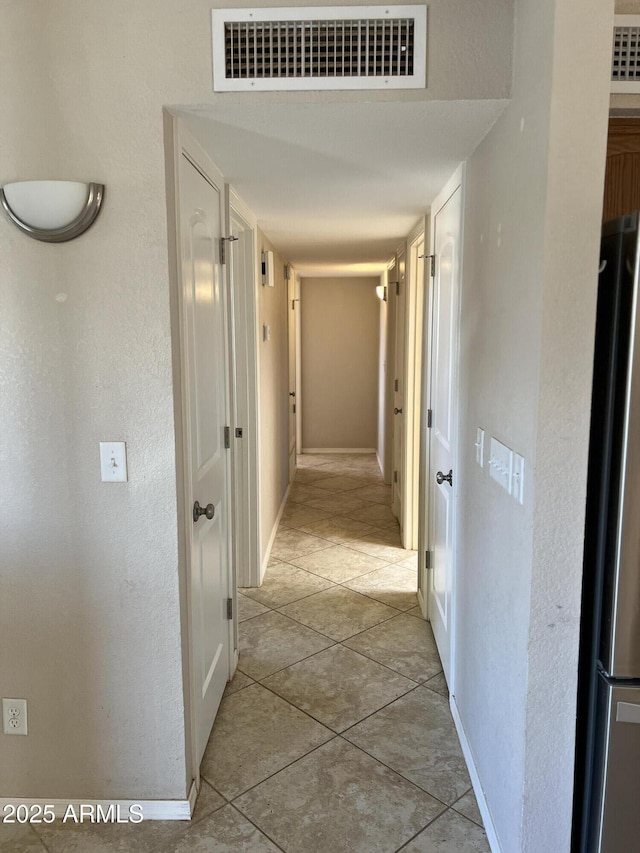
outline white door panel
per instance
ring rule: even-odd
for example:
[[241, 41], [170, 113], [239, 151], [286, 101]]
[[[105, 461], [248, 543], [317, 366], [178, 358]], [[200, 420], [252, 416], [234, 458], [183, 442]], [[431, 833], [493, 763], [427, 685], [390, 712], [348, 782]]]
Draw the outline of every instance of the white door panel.
[[180, 225], [182, 249], [182, 293], [185, 385], [188, 431], [188, 505], [193, 508], [195, 500], [203, 507], [213, 505], [215, 515], [189, 519], [191, 636], [194, 685], [196, 760], [201, 760], [229, 674], [229, 622], [226, 616], [226, 601], [229, 596], [228, 463], [224, 442], [227, 405], [227, 345], [224, 296], [219, 252], [222, 222], [220, 189], [213, 186], [183, 154], [180, 159]]
[[397, 254], [396, 267], [397, 285], [389, 298], [396, 299], [395, 329], [394, 382], [393, 453], [392, 509], [399, 522], [403, 539], [404, 518], [403, 495], [403, 483], [405, 464], [404, 419], [405, 397], [405, 348], [406, 342], [405, 333], [406, 311], [406, 251], [403, 247]]
[[[457, 386], [458, 306], [460, 280], [460, 269], [462, 190], [459, 186], [435, 203], [433, 209], [433, 243], [435, 258], [435, 273], [433, 281], [431, 332], [432, 347], [431, 356], [430, 407], [432, 411], [432, 426], [429, 437], [429, 482], [430, 547], [432, 558], [429, 585], [428, 612], [447, 681], [452, 688], [452, 605], [454, 561], [455, 506], [456, 410]], [[446, 478], [451, 475], [452, 483], [445, 479], [440, 483], [436, 480], [439, 472]]]

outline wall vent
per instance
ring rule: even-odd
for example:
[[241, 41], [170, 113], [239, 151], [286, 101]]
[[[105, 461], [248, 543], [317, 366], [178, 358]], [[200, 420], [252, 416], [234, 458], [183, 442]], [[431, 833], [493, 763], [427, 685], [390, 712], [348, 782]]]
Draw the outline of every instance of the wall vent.
[[425, 88], [426, 81], [426, 6], [393, 6], [321, 7], [212, 10], [214, 91], [224, 91]]
[[611, 93], [640, 93], [640, 15], [615, 15], [614, 20], [614, 33], [612, 55], [611, 82]]

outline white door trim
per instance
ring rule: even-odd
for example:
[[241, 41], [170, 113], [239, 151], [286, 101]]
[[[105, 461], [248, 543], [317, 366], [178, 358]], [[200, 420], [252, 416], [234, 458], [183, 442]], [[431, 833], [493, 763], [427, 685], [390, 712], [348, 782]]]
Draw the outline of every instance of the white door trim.
[[[456, 629], [457, 607], [457, 529], [459, 494], [457, 475], [460, 470], [460, 440], [458, 432], [459, 414], [459, 366], [461, 290], [463, 278], [464, 221], [465, 205], [465, 180], [466, 164], [462, 162], [433, 202], [430, 209], [430, 252], [435, 248], [435, 216], [457, 189], [460, 188], [461, 201], [459, 277], [458, 312], [456, 323], [456, 349], [454, 354], [455, 362], [453, 368], [454, 381], [452, 419], [456, 443], [453, 455], [454, 488], [452, 497], [453, 519], [452, 525], [451, 590], [450, 653], [450, 669], [448, 686], [451, 695], [455, 695]], [[433, 288], [430, 286], [428, 327], [429, 331], [428, 345], [425, 349], [425, 356], [428, 362], [425, 375], [426, 383], [426, 395], [422, 407], [423, 430], [427, 449], [421, 464], [425, 479], [421, 494], [425, 504], [427, 549], [432, 550], [433, 534], [432, 524], [433, 516], [428, 505], [429, 485], [436, 472], [432, 469], [429, 451], [429, 432], [426, 428], [426, 410], [431, 407], [431, 345], [433, 336], [432, 323], [433, 308], [432, 293]], [[430, 605], [429, 594], [430, 586], [428, 582], [422, 589], [424, 596], [421, 605], [425, 616], [429, 611]], [[424, 554], [419, 552], [419, 560]], [[427, 573], [425, 568], [420, 569]]]
[[[234, 467], [235, 516], [236, 580], [239, 587], [259, 586], [261, 577], [260, 529], [259, 521], [260, 471], [260, 428], [258, 343], [256, 330], [258, 313], [255, 263], [257, 222], [254, 215], [233, 189], [229, 188], [228, 194], [229, 216], [229, 233], [247, 241], [241, 248], [243, 252], [242, 281], [234, 276], [234, 264], [228, 265], [234, 317], [234, 346], [236, 389], [233, 424], [233, 431], [238, 427], [243, 430], [243, 438], [235, 441], [234, 458], [239, 462]], [[240, 250], [241, 240], [229, 246], [231, 260], [237, 258], [236, 252]]]
[[[181, 157], [185, 156], [199, 172], [225, 196], [225, 184], [223, 176], [204, 150], [189, 132], [180, 118], [165, 111], [165, 130], [168, 236], [170, 264], [174, 398], [176, 446], [178, 529], [180, 543], [179, 568], [181, 603], [181, 622], [186, 741], [186, 763], [193, 781], [198, 780], [200, 771], [197, 755], [195, 696], [196, 687], [193, 662], [192, 623], [193, 618], [190, 597], [191, 555], [189, 532], [192, 522], [189, 446], [189, 417], [185, 381], [185, 345], [183, 328], [184, 310], [182, 303], [181, 270], [181, 242], [179, 208], [180, 197], [179, 168]], [[228, 624], [229, 673], [232, 678], [236, 665], [235, 640], [235, 617]], [[234, 567], [229, 557], [229, 590], [235, 589]], [[227, 512], [227, 542], [232, 543], [231, 512]], [[228, 422], [230, 405], [228, 395], [225, 404]], [[227, 494], [228, 505], [232, 506], [233, 494]], [[227, 459], [228, 472], [230, 475], [230, 453]], [[223, 227], [227, 217], [223, 216]]]
[[414, 549], [418, 548], [418, 510], [420, 427], [419, 419], [420, 413], [423, 319], [422, 312], [425, 284], [428, 280], [425, 261], [418, 258], [418, 245], [426, 240], [426, 220], [424, 217], [408, 238], [406, 264], [405, 334], [404, 409], [404, 467], [402, 504], [404, 508], [404, 543], [406, 548]]

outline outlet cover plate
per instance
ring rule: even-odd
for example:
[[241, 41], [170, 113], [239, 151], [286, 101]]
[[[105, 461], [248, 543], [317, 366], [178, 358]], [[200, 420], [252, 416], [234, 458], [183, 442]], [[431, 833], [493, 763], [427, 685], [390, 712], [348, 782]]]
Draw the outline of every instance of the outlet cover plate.
[[490, 476], [503, 488], [509, 493], [511, 492], [513, 451], [492, 436], [490, 444], [490, 453], [489, 460]]
[[28, 735], [27, 718], [27, 699], [2, 698], [3, 724], [3, 730], [4, 734], [13, 735]]

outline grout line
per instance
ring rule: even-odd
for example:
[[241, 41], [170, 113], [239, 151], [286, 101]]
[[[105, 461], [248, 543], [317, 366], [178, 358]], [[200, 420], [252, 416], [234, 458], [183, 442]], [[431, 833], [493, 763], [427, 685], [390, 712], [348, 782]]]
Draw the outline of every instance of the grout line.
[[440, 818], [444, 816], [451, 808], [447, 808], [442, 812], [440, 813], [426, 824], [413, 836], [399, 848], [394, 853], [400, 853], [400, 851], [405, 850], [409, 844], [413, 841], [428, 827]]
[[247, 815], [243, 812], [236, 806], [232, 803], [230, 803], [231, 806], [237, 814], [238, 814], [254, 827], [258, 832], [269, 840], [281, 853], [285, 853], [284, 849], [266, 832], [262, 829]]

